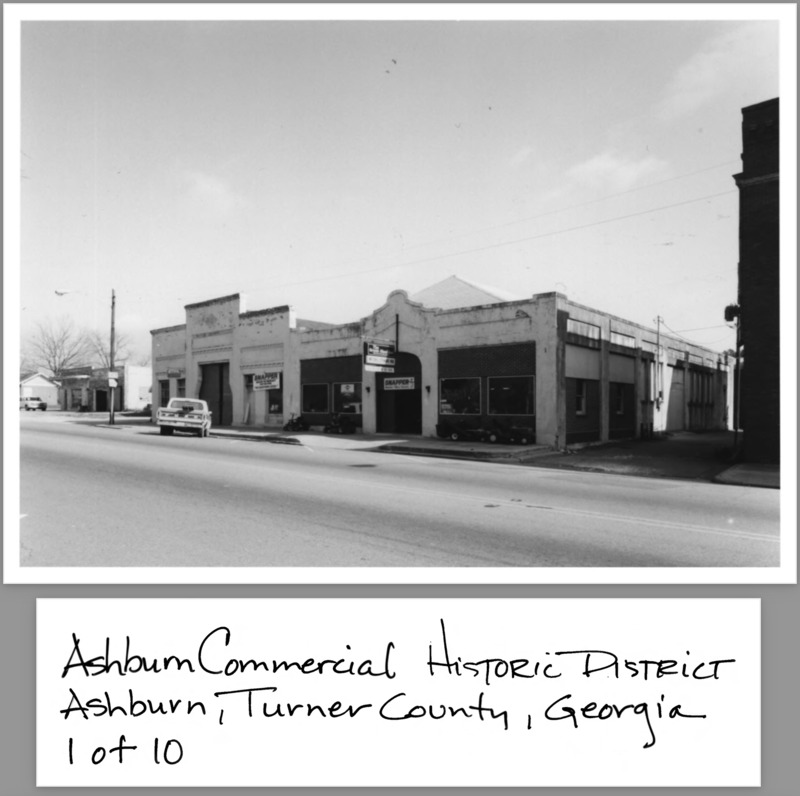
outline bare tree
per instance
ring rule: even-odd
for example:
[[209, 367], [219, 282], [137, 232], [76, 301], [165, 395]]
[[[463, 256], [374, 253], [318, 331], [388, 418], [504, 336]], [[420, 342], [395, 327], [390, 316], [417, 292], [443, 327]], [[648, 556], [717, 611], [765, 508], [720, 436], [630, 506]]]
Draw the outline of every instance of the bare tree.
[[37, 371], [37, 366], [28, 351], [26, 346], [23, 346], [20, 357], [20, 379], [24, 378]]
[[91, 351], [85, 332], [75, 327], [74, 323], [69, 318], [62, 318], [55, 322], [38, 323], [32, 336], [24, 342], [24, 359], [36, 369], [49, 371], [56, 378], [60, 378], [64, 370], [89, 364]]
[[[91, 362], [94, 366], [108, 369], [110, 365], [110, 336], [95, 330], [85, 333], [88, 345], [91, 351]], [[116, 332], [115, 337], [115, 343], [114, 366], [123, 365], [131, 358], [130, 338], [124, 333]]]

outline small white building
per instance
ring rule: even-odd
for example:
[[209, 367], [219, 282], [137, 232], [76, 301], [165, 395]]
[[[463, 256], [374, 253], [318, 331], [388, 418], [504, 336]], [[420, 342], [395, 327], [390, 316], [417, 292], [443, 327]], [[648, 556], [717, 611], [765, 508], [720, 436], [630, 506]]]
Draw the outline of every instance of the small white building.
[[46, 402], [49, 408], [56, 408], [58, 405], [58, 400], [59, 382], [39, 372], [25, 376], [20, 382], [20, 398], [29, 397], [36, 397]]

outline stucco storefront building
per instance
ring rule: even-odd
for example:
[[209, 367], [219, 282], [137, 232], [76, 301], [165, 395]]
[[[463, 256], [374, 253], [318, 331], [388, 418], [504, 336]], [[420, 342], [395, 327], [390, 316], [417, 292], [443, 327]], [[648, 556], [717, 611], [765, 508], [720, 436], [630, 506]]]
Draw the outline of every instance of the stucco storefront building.
[[[247, 313], [238, 293], [187, 306], [185, 324], [152, 330], [153, 409], [177, 394], [207, 399], [216, 425], [274, 426], [301, 412], [312, 424], [323, 425], [333, 412], [347, 412], [364, 432], [435, 435], [438, 424], [456, 421], [476, 425], [494, 422], [532, 429], [537, 443], [556, 446], [646, 435], [658, 431], [726, 429], [728, 413], [727, 362], [715, 352], [570, 301], [561, 293], [543, 293], [522, 300], [506, 301], [481, 288], [453, 277], [411, 298], [403, 291], [393, 291], [381, 307], [353, 324], [333, 325], [298, 320], [289, 305]], [[364, 360], [365, 342], [392, 348], [393, 372], [375, 372]]]

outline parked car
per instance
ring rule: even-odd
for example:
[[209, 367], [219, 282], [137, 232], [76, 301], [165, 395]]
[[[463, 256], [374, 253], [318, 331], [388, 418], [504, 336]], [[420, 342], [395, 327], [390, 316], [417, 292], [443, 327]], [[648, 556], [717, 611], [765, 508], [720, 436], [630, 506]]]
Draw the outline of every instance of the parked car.
[[47, 403], [40, 398], [27, 396], [28, 397], [21, 397], [20, 402], [19, 409], [27, 411], [37, 410], [44, 411], [47, 409]]
[[160, 435], [171, 435], [175, 431], [184, 431], [197, 434], [202, 437], [207, 437], [211, 427], [211, 413], [205, 400], [182, 398], [171, 398], [166, 407], [158, 408], [156, 416], [156, 423], [160, 430]]

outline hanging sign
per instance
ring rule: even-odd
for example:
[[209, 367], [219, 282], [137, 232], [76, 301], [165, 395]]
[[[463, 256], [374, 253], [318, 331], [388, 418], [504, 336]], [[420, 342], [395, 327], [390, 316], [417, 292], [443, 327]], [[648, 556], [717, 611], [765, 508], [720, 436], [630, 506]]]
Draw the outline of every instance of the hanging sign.
[[253, 390], [263, 390], [280, 389], [280, 372], [269, 372], [271, 373], [254, 374], [253, 379]]
[[396, 352], [393, 344], [370, 342], [364, 342], [364, 369], [368, 372], [373, 372], [394, 373], [395, 359], [392, 355]]
[[381, 356], [367, 355], [365, 359], [366, 364], [371, 365], [378, 365], [389, 366], [393, 367], [395, 364], [395, 359], [392, 357]]

